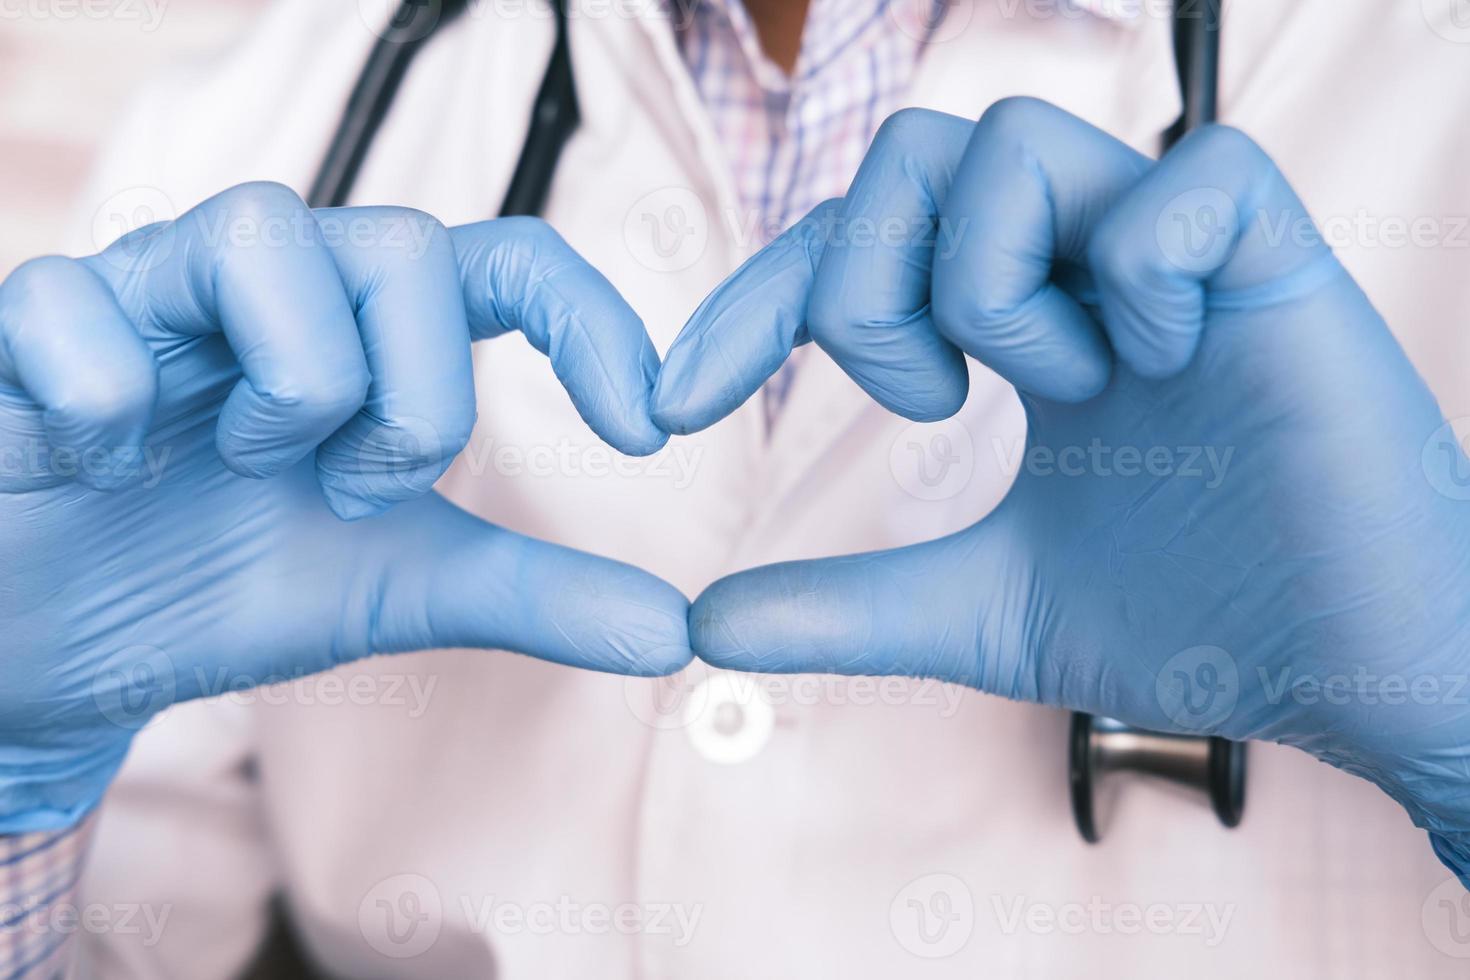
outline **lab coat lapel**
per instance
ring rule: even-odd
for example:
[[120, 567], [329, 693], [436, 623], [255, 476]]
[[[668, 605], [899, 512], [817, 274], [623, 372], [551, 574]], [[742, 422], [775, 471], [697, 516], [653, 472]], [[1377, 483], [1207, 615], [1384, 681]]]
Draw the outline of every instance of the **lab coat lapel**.
[[[799, 362], [785, 400], [768, 435], [762, 484], [767, 489], [754, 511], [758, 522], [780, 511], [785, 500], [796, 491], [841, 435], [859, 421], [864, 412], [882, 410], [823, 352], [812, 345], [797, 352]], [[763, 408], [766, 394], [763, 390], [757, 407]]]
[[[961, 0], [938, 28], [921, 61], [910, 92], [911, 104], [976, 119], [990, 104], [1010, 96], [1032, 96], [1056, 104], [1145, 152], [1156, 153], [1161, 133], [1180, 115], [1181, 105], [1174, 65], [1171, 20], [1159, 14], [1159, 4], [1130, 5], [1086, 0], [1099, 11], [1136, 7], [1134, 15], [1058, 11], [1066, 5], [1038, 5], [1036, 14], [1025, 13], [1032, 5], [998, 0], [967, 3]], [[1059, 62], [1074, 67], [1058, 72]]]

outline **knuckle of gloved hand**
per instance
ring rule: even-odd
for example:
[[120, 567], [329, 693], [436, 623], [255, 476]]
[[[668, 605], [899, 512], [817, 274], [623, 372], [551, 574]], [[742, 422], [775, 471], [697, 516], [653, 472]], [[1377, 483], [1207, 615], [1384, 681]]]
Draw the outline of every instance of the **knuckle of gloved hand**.
[[570, 247], [552, 225], [540, 217], [525, 215], [517, 215], [497, 219], [491, 224], [500, 240], [516, 247], [527, 248], [538, 254], [548, 252], [558, 253], [571, 251]]
[[1149, 220], [1147, 231], [1139, 227], [1140, 217], [1116, 213], [1104, 218], [1088, 245], [1089, 264], [1098, 290], [1102, 313], [1115, 352], [1135, 371], [1148, 378], [1167, 378], [1183, 368], [1193, 349], [1194, 332], [1188, 323], [1172, 328], [1165, 326], [1175, 315], [1164, 312], [1177, 306], [1177, 298], [1198, 287], [1192, 284], [1193, 273], [1183, 272], [1170, 258], [1163, 240]]
[[498, 218], [457, 229], [455, 237], [457, 254], [470, 297], [493, 296], [497, 304], [509, 304], [513, 309], [520, 298], [517, 288], [508, 288], [529, 273], [541, 278], [559, 275], [568, 266], [586, 266], [579, 256], [552, 226], [539, 216], [516, 215]]
[[469, 443], [477, 417], [473, 405], [461, 406], [445, 406], [433, 419], [400, 420], [394, 424], [398, 444], [403, 448], [403, 463], [418, 468], [433, 468], [447, 466]]
[[972, 350], [978, 339], [1005, 329], [1016, 320], [1017, 308], [1005, 299], [994, 296], [981, 280], [975, 276], [947, 276], [934, 289], [931, 296], [931, 313], [937, 332], [964, 350]]
[[[47, 404], [48, 425], [56, 430], [102, 424], [123, 425], [140, 422], [153, 406], [158, 392], [157, 366], [139, 347], [136, 351], [124, 348], [95, 363], [78, 363], [65, 379], [51, 379], [63, 382]], [[28, 260], [12, 272], [0, 289], [0, 332], [11, 351], [25, 343], [28, 332], [45, 331], [54, 336], [79, 327], [70, 311], [90, 317], [96, 314], [85, 306], [77, 310], [77, 296], [95, 286], [99, 294], [106, 287], [79, 261], [55, 255]]]
[[57, 316], [63, 312], [74, 296], [78, 279], [89, 274], [76, 260], [59, 256], [45, 256], [25, 261], [11, 273], [0, 288], [0, 314], [7, 329], [19, 333], [44, 320], [47, 329], [54, 327]]
[[366, 365], [360, 362], [352, 364], [336, 365], [322, 365], [320, 370], [298, 371], [259, 392], [265, 400], [293, 417], [303, 421], [347, 421], [365, 402], [371, 379]]
[[258, 234], [267, 230], [271, 223], [308, 210], [304, 201], [289, 187], [273, 181], [253, 181], [233, 186], [215, 196], [210, 203], [225, 215], [233, 227], [244, 227], [256, 230]]
[[777, 241], [781, 246], [801, 250], [810, 268], [815, 271], [833, 235], [833, 225], [841, 214], [844, 202], [842, 198], [829, 198], [817, 206], [780, 236]]
[[1210, 124], [1197, 130], [1188, 137], [1192, 160], [1206, 162], [1211, 172], [1246, 174], [1248, 184], [1268, 177], [1276, 171], [1275, 163], [1254, 138], [1238, 128], [1224, 124]]
[[55, 435], [92, 430], [103, 425], [111, 430], [136, 429], [144, 423], [157, 398], [157, 376], [155, 371], [130, 366], [119, 366], [104, 376], [90, 376], [69, 386], [64, 395], [55, 399], [47, 407], [47, 428]]
[[[370, 412], [359, 416], [327, 442], [318, 458], [321, 468], [335, 474], [360, 475], [374, 487], [374, 493], [388, 487], [390, 499], [400, 499], [426, 491], [468, 443], [475, 421], [474, 408], [462, 409], [456, 406], [432, 406], [420, 414], [395, 416], [377, 420]], [[385, 476], [389, 481], [381, 486], [376, 482]]]
[[423, 261], [453, 264], [454, 251], [447, 228], [434, 216], [418, 209], [397, 206], [352, 209], [352, 213], [344, 217], [346, 225], [342, 230], [348, 241], [366, 244], [373, 265], [388, 275], [403, 275]]
[[984, 112], [977, 123], [976, 138], [1001, 146], [1020, 147], [1028, 145], [1040, 128], [1050, 124], [1062, 112], [1054, 106], [1034, 97], [1022, 96], [1010, 96], [992, 103]]
[[920, 146], [931, 138], [935, 127], [946, 118], [945, 114], [929, 109], [909, 107], [900, 109], [888, 116], [880, 126], [872, 142], [873, 150], [878, 152]]
[[861, 314], [852, 306], [847, 296], [847, 291], [817, 289], [809, 299], [806, 317], [808, 333], [819, 347], [830, 352], [843, 346], [844, 340], [849, 340], [854, 332], [860, 329]]
[[1100, 220], [1086, 246], [1087, 264], [1099, 289], [1104, 291], [1125, 292], [1145, 286], [1159, 277], [1155, 269], [1164, 259], [1152, 221], [1147, 229], [1140, 229], [1134, 213], [1127, 209], [1116, 209]]

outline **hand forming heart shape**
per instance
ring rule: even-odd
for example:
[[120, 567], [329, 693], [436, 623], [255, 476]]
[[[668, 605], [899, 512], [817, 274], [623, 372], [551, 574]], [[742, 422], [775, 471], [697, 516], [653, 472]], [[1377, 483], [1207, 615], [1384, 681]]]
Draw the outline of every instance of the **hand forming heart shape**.
[[[1435, 402], [1378, 315], [1323, 242], [1277, 167], [1244, 135], [1219, 127], [1193, 134], [1156, 165], [1072, 116], [1037, 101], [1013, 100], [995, 105], [979, 123], [913, 110], [886, 123], [844, 201], [830, 202], [746, 264], [705, 302], [668, 354], [655, 392], [654, 419], [673, 432], [697, 430], [732, 410], [777, 368], [793, 345], [813, 339], [880, 403], [915, 420], [952, 415], [966, 393], [965, 352], [1017, 385], [1029, 420], [1026, 462], [1004, 502], [979, 524], [947, 538], [893, 551], [757, 568], [716, 582], [693, 604], [691, 638], [698, 656], [729, 669], [907, 675], [943, 678], [1007, 697], [1100, 713], [1145, 727], [1287, 742], [1378, 783], [1431, 832], [1442, 857], [1463, 874], [1470, 866], [1470, 710], [1453, 692], [1470, 667], [1470, 520], [1462, 494], [1441, 493], [1467, 465]], [[926, 233], [860, 245], [850, 226], [897, 217]], [[1209, 482], [1176, 464], [1178, 447], [1198, 447], [1229, 463]]]
[[0, 668], [0, 833], [68, 826], [97, 802], [120, 763], [134, 731], [173, 701], [291, 678], [373, 653], [464, 646], [519, 650], [573, 665], [638, 674], [664, 674], [688, 662], [687, 600], [669, 584], [629, 566], [525, 538], [484, 523], [428, 491], [469, 437], [475, 417], [470, 341], [517, 329], [545, 354], [592, 429], [626, 453], [650, 454], [667, 439], [647, 416], [658, 361], [640, 320], [609, 284], [540, 221], [515, 218], [447, 230], [426, 215], [404, 209], [358, 208], [314, 213], [283, 186], [245, 185], [211, 199], [174, 222], [148, 227], [87, 260], [38, 259], [0, 285], [0, 488], [0, 629], [8, 643]]
[[[3, 474], [0, 619], [14, 650], [0, 666], [0, 833], [65, 825], [95, 803], [124, 755], [132, 728], [218, 670], [260, 678], [293, 676], [371, 653], [454, 645], [510, 648], [585, 667], [653, 675], [682, 667], [692, 653], [731, 669], [936, 676], [1011, 697], [1105, 713], [1143, 726], [1287, 741], [1376, 782], [1406, 806], [1452, 867], [1470, 869], [1470, 718], [1451, 697], [1395, 697], [1465, 675], [1470, 531], [1458, 479], [1467, 463], [1429, 394], [1375, 311], [1319, 238], [1281, 174], [1252, 142], [1227, 128], [1202, 131], [1155, 164], [1060, 110], [1027, 99], [999, 103], [978, 123], [912, 110], [886, 123], [845, 199], [828, 203], [741, 268], [701, 306], [659, 370], [641, 324], [608, 284], [540, 223], [514, 219], [446, 230], [419, 213], [379, 208], [314, 213], [282, 187], [247, 185], [85, 260], [38, 259], [0, 285], [0, 453], [30, 461]], [[968, 353], [1016, 384], [1028, 412], [1027, 462], [1002, 506], [970, 530], [908, 549], [754, 569], [715, 583], [692, 607], [668, 584], [628, 566], [531, 541], [480, 522], [427, 491], [466, 439], [473, 419], [468, 340], [518, 328], [546, 354], [592, 428], [619, 449], [639, 454], [734, 411], [805, 340], [814, 340], [883, 405], [914, 420], [944, 418], [965, 401]], [[424, 254], [330, 241], [323, 228], [341, 221], [414, 226]], [[206, 234], [221, 214], [303, 230], [281, 248], [237, 249]], [[1192, 445], [1224, 462], [1211, 481], [1175, 464], [1175, 451]], [[845, 232], [894, 220], [942, 234], [871, 240]], [[138, 487], [136, 460], [173, 456], [154, 486]]]

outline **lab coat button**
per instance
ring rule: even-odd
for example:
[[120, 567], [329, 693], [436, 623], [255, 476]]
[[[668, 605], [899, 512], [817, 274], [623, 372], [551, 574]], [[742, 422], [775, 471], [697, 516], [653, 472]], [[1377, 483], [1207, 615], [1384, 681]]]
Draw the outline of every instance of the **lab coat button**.
[[774, 706], [762, 686], [750, 676], [723, 672], [712, 674], [700, 683], [686, 703], [686, 731], [695, 750], [707, 760], [719, 764], [736, 764], [749, 760], [759, 753], [769, 740], [775, 726]]

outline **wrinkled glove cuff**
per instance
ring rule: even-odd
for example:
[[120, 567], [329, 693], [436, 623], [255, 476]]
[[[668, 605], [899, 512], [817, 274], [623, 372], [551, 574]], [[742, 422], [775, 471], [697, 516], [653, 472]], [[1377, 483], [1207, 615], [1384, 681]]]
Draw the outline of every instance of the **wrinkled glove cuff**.
[[76, 825], [98, 805], [125, 758], [128, 746], [125, 742], [118, 750], [104, 755], [62, 765], [51, 763], [34, 765], [7, 759], [0, 760], [0, 835], [13, 835], [44, 831], [62, 830]]

